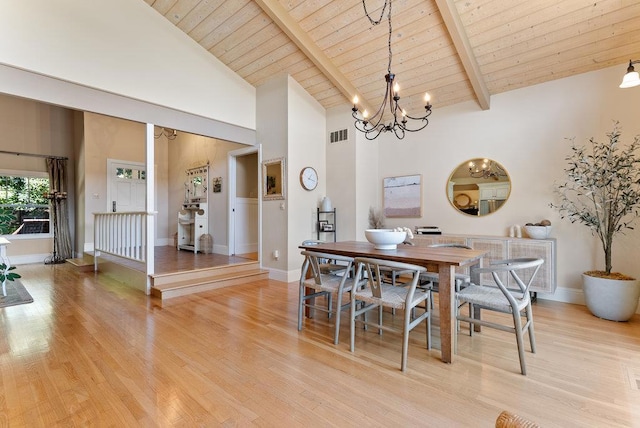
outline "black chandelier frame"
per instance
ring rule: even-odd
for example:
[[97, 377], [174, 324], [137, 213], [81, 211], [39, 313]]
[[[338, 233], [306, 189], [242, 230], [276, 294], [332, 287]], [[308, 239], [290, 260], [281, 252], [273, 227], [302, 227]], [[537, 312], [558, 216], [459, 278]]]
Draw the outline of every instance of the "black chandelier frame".
[[[407, 114], [400, 104], [399, 88], [395, 81], [395, 74], [391, 72], [392, 60], [392, 52], [391, 43], [392, 35], [391, 4], [392, 0], [385, 0], [380, 16], [377, 20], [372, 18], [367, 10], [365, 0], [362, 0], [365, 14], [373, 26], [382, 23], [385, 11], [388, 7], [387, 17], [389, 30], [388, 35], [388, 47], [389, 57], [387, 71], [385, 76], [386, 88], [384, 99], [375, 114], [370, 119], [365, 109], [359, 116], [358, 100], [355, 96], [352, 111], [352, 116], [355, 120], [354, 124], [356, 129], [364, 133], [367, 140], [372, 140], [378, 137], [382, 132], [393, 132], [398, 139], [403, 139], [406, 132], [416, 132], [425, 128], [429, 123], [428, 117], [432, 114], [432, 107], [428, 93], [425, 96], [425, 112], [424, 116], [415, 117]], [[389, 122], [384, 123], [385, 109], [387, 102], [392, 118]]]

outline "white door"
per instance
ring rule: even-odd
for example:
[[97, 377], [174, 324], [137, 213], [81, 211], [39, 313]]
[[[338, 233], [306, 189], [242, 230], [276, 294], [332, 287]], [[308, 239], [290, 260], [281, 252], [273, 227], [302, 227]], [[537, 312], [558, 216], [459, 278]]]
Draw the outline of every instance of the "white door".
[[146, 172], [145, 165], [140, 163], [107, 159], [107, 182], [108, 186], [107, 193], [107, 211], [117, 212], [136, 211], [145, 211], [146, 179]]
[[[258, 147], [251, 147], [234, 151], [228, 153], [229, 187], [228, 247], [230, 255], [257, 252], [260, 259], [260, 210], [258, 194], [259, 190], [259, 176]], [[239, 191], [237, 182], [243, 182], [244, 191]], [[249, 162], [242, 162], [243, 168], [239, 167], [239, 158], [244, 158]], [[249, 161], [251, 153], [255, 155], [255, 160]], [[250, 191], [255, 188], [255, 192]]]

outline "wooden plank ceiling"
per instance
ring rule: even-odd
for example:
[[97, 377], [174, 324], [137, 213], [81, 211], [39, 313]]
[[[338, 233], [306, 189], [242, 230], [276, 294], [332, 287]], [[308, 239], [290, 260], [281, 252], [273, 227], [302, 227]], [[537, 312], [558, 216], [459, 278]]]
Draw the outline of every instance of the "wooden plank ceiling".
[[[629, 59], [640, 60], [640, 0], [393, 0], [392, 70], [401, 86], [402, 104], [409, 114], [423, 112], [423, 93], [430, 92], [434, 108], [474, 100], [483, 108], [489, 108], [490, 95], [619, 64], [621, 79]], [[350, 101], [355, 94], [369, 106], [379, 106], [382, 100], [388, 56], [388, 27], [386, 21], [373, 27], [364, 15], [362, 0], [143, 0], [252, 85], [258, 86], [275, 75], [288, 73], [327, 109]], [[367, 7], [372, 16], [379, 17], [384, 0], [367, 0]]]

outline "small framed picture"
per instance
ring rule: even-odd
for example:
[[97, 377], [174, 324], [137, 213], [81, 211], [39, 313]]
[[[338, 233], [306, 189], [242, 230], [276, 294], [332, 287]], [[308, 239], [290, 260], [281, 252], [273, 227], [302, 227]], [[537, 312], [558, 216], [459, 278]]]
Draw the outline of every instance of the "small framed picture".
[[328, 222], [327, 220], [319, 220], [318, 223], [318, 230], [323, 231], [325, 230], [325, 226], [329, 223]]
[[334, 231], [334, 225], [329, 223], [324, 223], [323, 226], [322, 230], [328, 232]]
[[213, 189], [213, 193], [220, 193], [221, 191], [222, 181], [222, 177], [216, 177], [212, 179]]

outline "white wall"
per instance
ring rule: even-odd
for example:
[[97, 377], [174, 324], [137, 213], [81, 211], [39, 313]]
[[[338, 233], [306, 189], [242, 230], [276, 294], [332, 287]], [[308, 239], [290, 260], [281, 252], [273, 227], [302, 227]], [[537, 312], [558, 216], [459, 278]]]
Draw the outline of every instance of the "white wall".
[[[209, 180], [207, 184], [208, 206], [208, 233], [213, 236], [214, 252], [228, 255], [228, 242], [227, 223], [228, 210], [227, 196], [229, 179], [227, 159], [228, 152], [244, 147], [243, 145], [196, 135], [188, 134], [179, 132], [177, 138], [169, 142], [168, 149], [168, 172], [167, 184], [164, 188], [168, 195], [168, 200], [166, 213], [168, 220], [168, 234], [173, 245], [173, 237], [177, 230], [177, 216], [184, 202], [186, 175], [187, 169], [209, 164]], [[222, 177], [222, 192], [213, 194], [212, 177]]]
[[[262, 161], [283, 157], [287, 157], [288, 133], [287, 117], [288, 113], [288, 76], [279, 76], [268, 81], [264, 84], [257, 88], [257, 142], [262, 145]], [[286, 201], [274, 200], [262, 201], [262, 265], [274, 271], [287, 272], [287, 217], [286, 206], [291, 200], [288, 195]], [[273, 256], [273, 250], [278, 250], [282, 255], [276, 260]]]
[[22, 70], [30, 71], [46, 76], [117, 94], [251, 129], [255, 129], [255, 89], [164, 18], [143, 1], [113, 0], [102, 2], [89, 2], [82, 0], [70, 0], [54, 2], [46, 0], [3, 1], [0, 17], [0, 63]]
[[[300, 86], [293, 78], [288, 77], [288, 160], [290, 173], [288, 179], [289, 186], [288, 205], [288, 269], [294, 273], [290, 275], [289, 281], [294, 280], [299, 276], [299, 270], [303, 260], [298, 247], [305, 239], [316, 239], [317, 208], [326, 190], [322, 177], [327, 176], [326, 169], [326, 122], [325, 109]], [[302, 169], [307, 166], [314, 167], [319, 175], [319, 180], [323, 183], [311, 192], [302, 188], [299, 177]]]
[[[506, 236], [510, 225], [550, 219], [554, 227], [552, 237], [557, 238], [558, 286], [570, 289], [561, 291], [570, 294], [581, 286], [580, 274], [586, 270], [603, 268], [603, 258], [599, 243], [585, 227], [561, 220], [557, 212], [548, 206], [553, 200], [554, 181], [564, 179], [563, 169], [570, 145], [566, 138], [575, 136], [578, 143], [585, 143], [591, 135], [601, 140], [612, 128], [613, 120], [620, 120], [623, 131], [623, 142], [629, 142], [640, 130], [637, 114], [640, 109], [640, 88], [623, 90], [618, 88], [624, 69], [622, 65], [492, 96], [490, 111], [480, 111], [474, 101], [439, 109], [435, 99], [429, 127], [400, 141], [387, 135], [379, 139], [378, 187], [384, 177], [411, 174], [423, 174], [423, 218], [387, 219], [387, 226], [439, 225], [445, 233], [478, 234]], [[452, 208], [446, 196], [446, 182], [451, 172], [464, 160], [487, 157], [497, 160], [508, 170], [512, 181], [512, 192], [507, 204], [496, 213], [480, 218], [463, 215]], [[636, 224], [637, 230], [618, 237], [614, 247], [614, 270], [640, 277], [640, 266], [637, 262], [640, 236], [640, 224]]]

